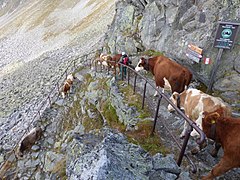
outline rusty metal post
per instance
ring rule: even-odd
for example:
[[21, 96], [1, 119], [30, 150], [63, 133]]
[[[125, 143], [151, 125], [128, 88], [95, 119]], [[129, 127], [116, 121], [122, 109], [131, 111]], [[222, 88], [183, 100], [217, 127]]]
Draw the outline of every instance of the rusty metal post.
[[134, 84], [134, 93], [135, 95], [136, 87], [136, 83], [137, 77], [137, 73], [135, 73]]
[[107, 75], [109, 75], [110, 68], [111, 67], [107, 66]]
[[120, 69], [121, 73], [121, 79], [123, 82], [124, 76], [123, 69], [123, 65], [121, 63], [120, 67], [121, 71]]
[[76, 69], [76, 61], [75, 63], [76, 57], [73, 62], [74, 69]]
[[51, 105], [51, 99], [49, 95], [48, 98], [50, 107]]
[[146, 80], [144, 87], [144, 91], [142, 103], [142, 109], [144, 109], [145, 100], [146, 88], [147, 82]]
[[114, 69], [114, 74], [116, 80], [117, 78], [117, 64], [115, 64]]
[[192, 133], [193, 127], [192, 126], [188, 126], [190, 127], [188, 128], [186, 134], [185, 132], [185, 137], [184, 142], [182, 146], [181, 151], [179, 155], [178, 162], [177, 160], [177, 165], [180, 167], [183, 157], [185, 153], [186, 148], [190, 135], [191, 131]]
[[67, 69], [65, 72], [65, 77], [66, 75], [65, 79], [67, 79]]
[[41, 114], [39, 110], [38, 111], [39, 116], [41, 119]]
[[128, 67], [127, 68], [127, 74], [128, 86], [130, 83], [130, 71]]
[[158, 115], [159, 107], [161, 102], [162, 96], [161, 94], [160, 97], [159, 96], [157, 106], [154, 119], [154, 123], [153, 128], [151, 134], [152, 137], [154, 134], [155, 129]]

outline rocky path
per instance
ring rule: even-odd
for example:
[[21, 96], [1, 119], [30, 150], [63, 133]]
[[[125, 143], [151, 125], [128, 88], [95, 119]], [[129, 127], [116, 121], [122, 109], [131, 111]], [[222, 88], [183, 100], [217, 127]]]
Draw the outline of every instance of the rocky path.
[[[177, 162], [180, 152], [179, 148], [177, 145], [178, 142], [181, 146], [184, 140], [180, 139], [179, 136], [183, 129], [184, 120], [181, 116], [176, 113], [169, 113], [167, 109], [168, 103], [162, 99], [159, 110], [156, 128], [156, 132], [160, 134], [161, 140], [166, 147], [170, 149], [171, 153], [175, 153], [175, 159]], [[196, 140], [190, 137], [187, 148], [185, 152], [190, 158], [190, 159], [195, 165], [197, 169], [197, 173], [192, 173], [193, 166], [188, 162], [186, 157], [184, 157], [181, 165], [182, 169], [189, 172], [192, 179], [200, 179], [202, 176], [207, 174], [220, 160], [223, 155], [222, 149], [220, 150], [217, 158], [213, 158], [210, 153], [213, 148], [213, 144], [209, 143], [207, 147], [201, 150], [198, 154], [194, 155], [191, 154], [191, 149], [197, 146]], [[157, 98], [152, 95], [156, 92], [149, 86], [147, 86], [146, 97], [146, 102], [145, 106], [148, 106], [152, 113], [152, 117], [154, 118], [157, 105], [158, 96]], [[217, 179], [226, 180], [231, 179], [236, 180], [240, 179], [240, 169], [238, 168], [230, 171], [226, 173], [222, 176]], [[145, 81], [138, 78], [137, 87], [137, 92], [141, 94], [143, 93]], [[194, 81], [189, 85], [193, 88], [197, 88], [199, 86], [199, 82]], [[147, 79], [154, 85], [156, 83], [150, 78]], [[133, 78], [130, 83], [133, 85]], [[170, 97], [170, 94], [165, 94], [169, 97]], [[175, 138], [173, 140], [172, 134]]]

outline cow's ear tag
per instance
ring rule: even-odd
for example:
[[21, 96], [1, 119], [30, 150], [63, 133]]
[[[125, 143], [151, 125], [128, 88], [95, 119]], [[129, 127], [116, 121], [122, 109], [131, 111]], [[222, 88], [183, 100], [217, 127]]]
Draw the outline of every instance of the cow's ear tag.
[[217, 122], [215, 120], [211, 120], [211, 124], [215, 124]]

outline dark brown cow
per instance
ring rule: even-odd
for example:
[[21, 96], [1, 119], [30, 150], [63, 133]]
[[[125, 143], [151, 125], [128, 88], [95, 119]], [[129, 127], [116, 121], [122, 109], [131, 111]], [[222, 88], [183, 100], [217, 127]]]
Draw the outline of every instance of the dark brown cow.
[[[240, 118], [235, 118], [227, 116], [224, 108], [219, 108], [219, 109], [213, 112], [204, 112], [204, 117], [202, 122], [203, 130], [207, 137], [214, 140], [216, 143], [220, 143], [223, 149], [224, 153], [224, 154], [220, 161], [211, 171], [207, 176], [203, 177], [204, 180], [212, 179], [216, 177], [221, 175], [231, 169], [234, 168], [240, 167], [240, 132], [239, 134], [240, 126]], [[219, 148], [215, 151], [217, 152]]]
[[[151, 72], [154, 76], [156, 84], [157, 87], [161, 87], [165, 89], [169, 89], [172, 93], [175, 92], [181, 93], [189, 85], [192, 78], [192, 73], [186, 68], [172, 60], [164, 56], [158, 56], [147, 59], [146, 59], [142, 57], [139, 62], [135, 69], [137, 71], [143, 70], [143, 69]], [[156, 91], [155, 96], [158, 95]]]
[[25, 135], [21, 141], [20, 140], [19, 146], [17, 150], [17, 155], [18, 157], [22, 157], [24, 152], [24, 151], [29, 150], [30, 150], [30, 148], [34, 145], [36, 141], [40, 140], [40, 139], [42, 135], [42, 129], [39, 127], [35, 127], [37, 128], [33, 128], [26, 136]]

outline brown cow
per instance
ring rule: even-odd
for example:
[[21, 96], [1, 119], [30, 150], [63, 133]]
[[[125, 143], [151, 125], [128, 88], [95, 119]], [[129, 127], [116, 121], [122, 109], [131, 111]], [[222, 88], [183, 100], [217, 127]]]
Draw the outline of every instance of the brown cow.
[[39, 127], [35, 127], [37, 128], [34, 128], [25, 136], [23, 138], [20, 142], [17, 150], [17, 156], [19, 157], [23, 157], [23, 155], [24, 151], [29, 150], [30, 150], [30, 148], [34, 145], [36, 141], [40, 140], [40, 139], [42, 135], [42, 129]]
[[69, 74], [67, 77], [67, 78], [64, 83], [63, 85], [60, 89], [60, 93], [61, 93], [63, 98], [65, 98], [66, 95], [70, 92], [73, 82], [73, 80], [76, 78], [72, 75], [74, 74]]
[[[192, 78], [192, 73], [186, 68], [172, 60], [164, 56], [157, 56], [147, 59], [146, 59], [142, 57], [139, 62], [135, 69], [136, 71], [145, 70], [149, 71], [154, 75], [156, 86], [164, 88], [163, 91], [169, 89], [172, 93], [175, 92], [181, 93], [185, 88], [189, 85]], [[155, 96], [158, 94], [156, 90], [156, 93], [153, 95]]]
[[121, 60], [119, 59], [123, 56], [120, 54], [114, 54], [116, 55], [112, 56], [112, 59], [109, 63], [110, 66], [112, 66], [110, 67], [114, 69], [114, 72], [116, 70], [115, 74], [116, 72], [118, 75], [119, 71], [119, 66], [118, 62]]
[[218, 143], [220, 143], [223, 149], [224, 153], [224, 154], [220, 161], [211, 171], [207, 176], [203, 177], [203, 180], [213, 179], [214, 178], [221, 175], [231, 169], [234, 168], [240, 167], [240, 132], [239, 134], [240, 126], [240, 118], [234, 118], [227, 115], [224, 108], [220, 108], [213, 112], [204, 112], [203, 116], [204, 115], [202, 123], [204, 133], [205, 133], [208, 138], [212, 139]]

